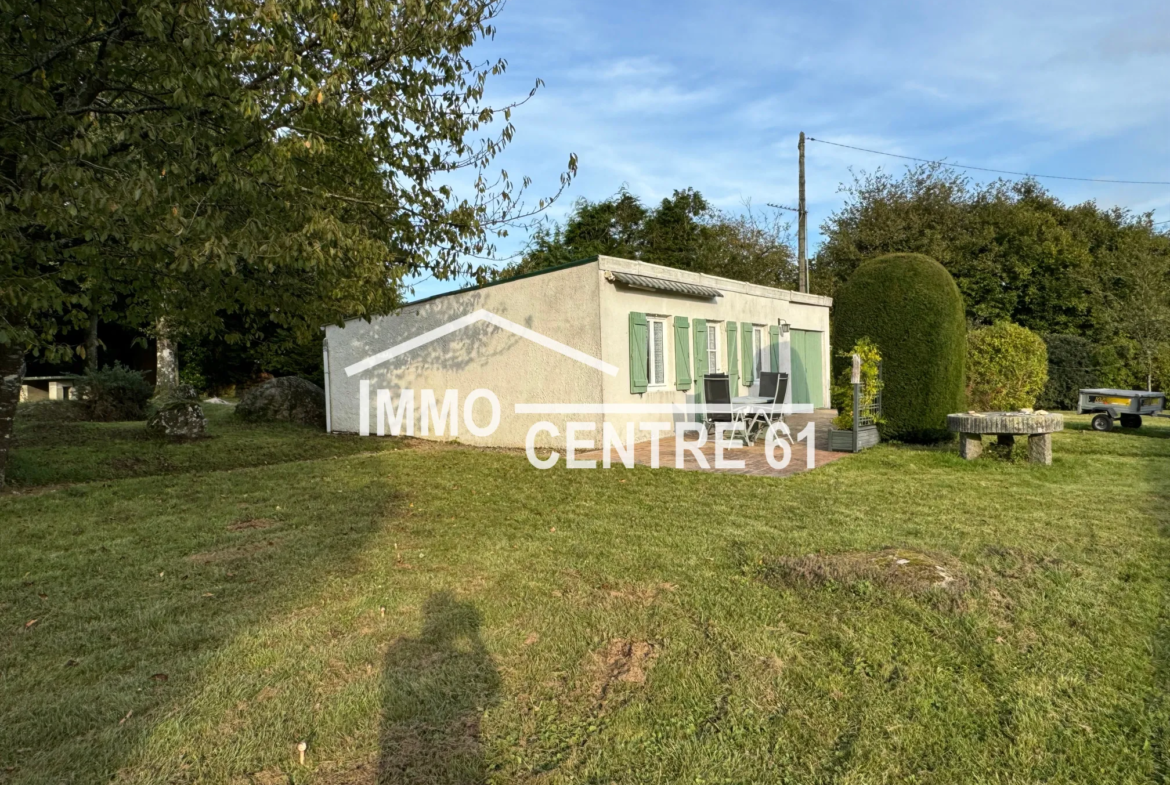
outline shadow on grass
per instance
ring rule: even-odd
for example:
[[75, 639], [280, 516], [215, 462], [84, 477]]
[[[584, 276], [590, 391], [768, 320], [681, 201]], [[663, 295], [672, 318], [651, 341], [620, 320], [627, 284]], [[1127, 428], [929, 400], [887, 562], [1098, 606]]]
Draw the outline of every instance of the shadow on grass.
[[496, 701], [501, 679], [480, 637], [481, 615], [470, 602], [459, 601], [448, 591], [431, 595], [425, 603], [423, 628], [418, 638], [402, 638], [391, 645], [385, 658], [383, 674], [384, 696], [378, 773], [380, 783], [476, 783], [485, 781], [487, 772], [480, 742], [480, 719], [486, 709]]
[[[373, 534], [400, 516], [404, 497], [392, 483], [352, 465], [332, 462], [268, 467], [245, 472], [159, 477], [75, 487], [76, 492], [0, 500], [0, 551], [8, 556], [0, 567], [0, 617], [9, 633], [0, 644], [0, 728], [0, 782], [127, 781], [187, 781], [192, 760], [174, 745], [197, 744], [204, 738], [221, 747], [233, 740], [219, 737], [214, 721], [240, 699], [217, 693], [250, 690], [249, 675], [229, 661], [234, 642], [261, 634], [275, 620], [307, 606], [331, 577], [348, 573]], [[277, 763], [251, 751], [206, 764], [252, 771]], [[227, 669], [226, 686], [208, 681], [209, 674]], [[223, 770], [206, 770], [206, 781], [221, 781]], [[461, 628], [453, 629], [443, 640], [456, 641]]]
[[[1144, 418], [1143, 426], [1139, 428], [1129, 428], [1115, 425], [1112, 433], [1120, 435], [1136, 436], [1159, 439], [1170, 439], [1170, 426], [1170, 418], [1163, 418]], [[1070, 423], [1066, 421], [1064, 429], [1075, 431], [1094, 431], [1089, 424], [1077, 422]], [[1156, 427], [1160, 425], [1165, 427]]]

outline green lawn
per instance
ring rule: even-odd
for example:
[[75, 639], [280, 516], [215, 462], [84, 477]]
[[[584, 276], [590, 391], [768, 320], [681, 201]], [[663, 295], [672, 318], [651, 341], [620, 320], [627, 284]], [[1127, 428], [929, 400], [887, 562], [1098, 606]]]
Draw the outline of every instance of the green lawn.
[[[521, 454], [328, 436], [304, 428], [244, 426], [216, 406], [209, 441], [164, 446], [140, 439], [142, 425], [22, 422], [10, 470], [16, 489], [0, 500], [0, 783], [163, 783], [723, 782], [862, 783], [1165, 782], [1170, 776], [1170, 547], [1170, 427], [1101, 434], [1084, 430], [1082, 417], [1055, 439], [1053, 467], [959, 458], [954, 450], [884, 446], [784, 480], [657, 469], [537, 472]], [[886, 555], [909, 559], [905, 568], [890, 568]], [[305, 766], [296, 761], [299, 741], [308, 743]]]

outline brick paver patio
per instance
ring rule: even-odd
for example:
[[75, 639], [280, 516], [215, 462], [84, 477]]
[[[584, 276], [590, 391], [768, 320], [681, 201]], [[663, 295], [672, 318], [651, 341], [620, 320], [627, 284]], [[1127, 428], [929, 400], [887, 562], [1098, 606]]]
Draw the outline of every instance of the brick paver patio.
[[[676, 446], [674, 437], [660, 439], [659, 454], [660, 465], [664, 467], [764, 476], [784, 476], [807, 471], [807, 448], [805, 442], [797, 441], [795, 445], [790, 445], [791, 459], [784, 469], [775, 469], [767, 462], [765, 440], [761, 437], [755, 445], [724, 449], [724, 462], [743, 461], [744, 466], [736, 468], [716, 468], [714, 441], [710, 438], [700, 450], [708, 464], [704, 468], [694, 456], [692, 449], [684, 449], [682, 466], [676, 467]], [[815, 467], [821, 466], [849, 455], [849, 453], [828, 451], [828, 429], [835, 412], [831, 410], [817, 410], [813, 415], [792, 415], [786, 418], [794, 439], [811, 419], [815, 423], [816, 437]], [[649, 440], [636, 443], [634, 450], [634, 462], [641, 465], [651, 465], [652, 452]], [[602, 454], [599, 449], [588, 453], [581, 453], [576, 456], [579, 460], [601, 460]], [[775, 455], [776, 460], [782, 460], [782, 452], [777, 448]], [[687, 439], [688, 443], [698, 437], [692, 435]], [[618, 456], [614, 453], [611, 460], [618, 461]]]

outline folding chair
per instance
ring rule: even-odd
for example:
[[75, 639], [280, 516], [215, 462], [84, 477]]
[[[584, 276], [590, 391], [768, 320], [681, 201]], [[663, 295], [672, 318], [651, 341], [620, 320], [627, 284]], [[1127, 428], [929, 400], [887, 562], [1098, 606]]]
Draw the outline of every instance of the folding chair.
[[741, 412], [735, 412], [732, 406], [729, 377], [724, 374], [711, 374], [705, 376], [703, 381], [704, 389], [704, 417], [708, 432], [713, 435], [715, 431], [715, 424], [721, 422], [732, 423], [732, 432], [743, 428], [746, 443], [748, 434], [745, 421]]
[[790, 429], [784, 421], [783, 406], [787, 392], [788, 374], [779, 372], [761, 372], [759, 392], [760, 396], [770, 398], [770, 403], [759, 409], [754, 415], [748, 427], [750, 429], [759, 426], [766, 428], [775, 423], [779, 424], [778, 430], [794, 444]]

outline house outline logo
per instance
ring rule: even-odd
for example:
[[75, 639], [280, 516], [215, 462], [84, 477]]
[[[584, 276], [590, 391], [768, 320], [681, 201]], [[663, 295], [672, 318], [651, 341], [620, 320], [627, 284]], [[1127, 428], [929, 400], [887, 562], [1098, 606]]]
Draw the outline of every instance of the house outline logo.
[[352, 377], [388, 361], [481, 321], [486, 322], [612, 376], [616, 376], [619, 371], [618, 367], [484, 309], [479, 309], [469, 314], [453, 320], [350, 365], [344, 369], [347, 377]]

